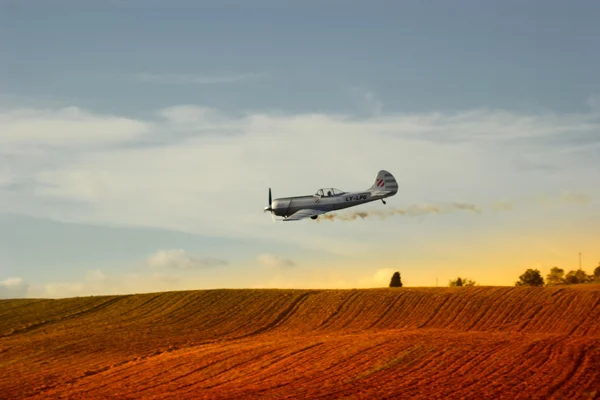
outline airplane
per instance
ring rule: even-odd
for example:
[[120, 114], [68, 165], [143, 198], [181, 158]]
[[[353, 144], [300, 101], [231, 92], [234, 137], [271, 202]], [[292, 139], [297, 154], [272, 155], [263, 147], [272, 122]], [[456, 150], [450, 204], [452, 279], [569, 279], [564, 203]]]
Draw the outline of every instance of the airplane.
[[271, 211], [271, 216], [274, 222], [276, 216], [285, 217], [278, 221], [295, 221], [307, 218], [315, 220], [321, 215], [331, 211], [343, 209], [379, 200], [386, 204], [384, 198], [392, 196], [396, 194], [398, 190], [398, 185], [393, 175], [387, 171], [381, 169], [377, 175], [375, 181], [371, 187], [362, 191], [345, 192], [335, 188], [322, 188], [312, 195], [279, 198], [272, 200], [271, 188], [269, 188], [269, 205], [264, 208], [264, 212]]

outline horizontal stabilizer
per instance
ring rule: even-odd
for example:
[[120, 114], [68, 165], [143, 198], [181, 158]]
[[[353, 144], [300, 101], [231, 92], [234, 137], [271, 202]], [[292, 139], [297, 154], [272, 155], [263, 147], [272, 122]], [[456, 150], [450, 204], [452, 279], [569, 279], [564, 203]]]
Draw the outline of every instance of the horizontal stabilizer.
[[375, 190], [370, 192], [372, 196], [381, 196], [386, 195], [392, 193], [392, 191], [379, 191]]

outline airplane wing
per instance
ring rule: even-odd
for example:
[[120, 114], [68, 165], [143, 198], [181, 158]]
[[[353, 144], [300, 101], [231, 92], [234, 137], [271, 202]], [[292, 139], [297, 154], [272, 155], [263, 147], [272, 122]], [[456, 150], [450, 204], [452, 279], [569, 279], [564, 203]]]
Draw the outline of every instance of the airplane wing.
[[311, 217], [320, 215], [326, 213], [327, 211], [311, 209], [302, 209], [282, 220], [285, 221], [293, 221]]

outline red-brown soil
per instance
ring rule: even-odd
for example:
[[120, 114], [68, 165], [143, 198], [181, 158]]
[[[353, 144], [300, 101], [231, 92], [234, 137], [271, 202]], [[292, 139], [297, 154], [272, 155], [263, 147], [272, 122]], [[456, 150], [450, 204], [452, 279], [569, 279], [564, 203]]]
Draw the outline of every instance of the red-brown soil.
[[40, 398], [115, 399], [152, 398], [311, 398], [527, 399], [531, 398], [600, 399], [600, 288], [597, 284], [574, 287], [533, 288], [522, 287], [409, 288], [358, 290], [215, 290], [90, 297], [53, 300], [0, 300], [0, 399]]

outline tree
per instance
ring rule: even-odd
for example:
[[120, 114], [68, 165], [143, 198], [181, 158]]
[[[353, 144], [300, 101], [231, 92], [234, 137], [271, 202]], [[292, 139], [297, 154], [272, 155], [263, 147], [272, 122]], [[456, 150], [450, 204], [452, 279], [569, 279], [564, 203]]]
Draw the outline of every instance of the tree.
[[461, 278], [459, 277], [455, 280], [450, 280], [448, 286], [451, 287], [459, 287], [463, 286], [463, 283]]
[[596, 280], [600, 280], [600, 261], [598, 265], [595, 269], [593, 274], [593, 278]]
[[588, 276], [585, 271], [581, 270], [583, 269], [580, 269], [576, 270], [572, 270], [568, 272], [565, 278], [565, 282], [568, 284], [578, 284], [590, 282], [593, 278], [592, 276]]
[[515, 286], [544, 286], [544, 280], [540, 273], [539, 269], [532, 270], [534, 269], [527, 269], [524, 274], [519, 277], [519, 281], [515, 282]]
[[467, 278], [463, 278], [459, 277], [455, 280], [451, 280], [449, 283], [449, 286], [452, 287], [473, 286], [477, 285], [476, 284], [476, 282]]
[[401, 287], [403, 286], [401, 280], [400, 274], [397, 270], [393, 275], [391, 279], [389, 287]]
[[564, 284], [565, 282], [565, 272], [562, 268], [554, 267], [550, 269], [550, 273], [546, 276], [547, 285], [553, 285]]

